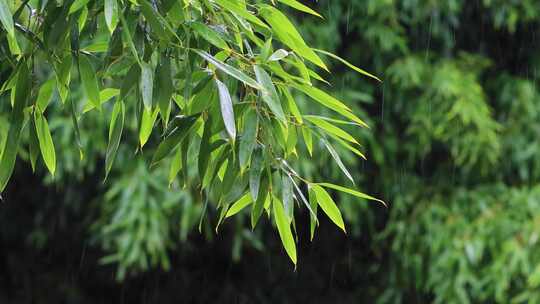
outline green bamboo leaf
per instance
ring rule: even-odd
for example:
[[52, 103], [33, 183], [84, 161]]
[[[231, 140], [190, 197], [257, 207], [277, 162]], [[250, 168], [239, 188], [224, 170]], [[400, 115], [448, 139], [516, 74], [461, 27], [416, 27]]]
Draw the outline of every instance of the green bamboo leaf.
[[123, 40], [127, 43], [130, 49], [132, 54], [135, 58], [139, 66], [143, 65], [140, 59], [136, 48], [133, 39], [132, 35], [130, 32], [129, 26], [122, 13], [119, 14], [119, 15], [122, 26], [122, 36]]
[[257, 200], [260, 186], [260, 182], [263, 166], [263, 157], [261, 149], [256, 149], [253, 154], [251, 160], [251, 164], [249, 174], [249, 182], [250, 192], [252, 196], [252, 200], [255, 201]]
[[56, 157], [54, 144], [51, 136], [47, 121], [40, 111], [34, 111], [34, 121], [36, 129], [37, 136], [42, 157], [50, 173], [54, 176], [55, 171], [56, 167]]
[[294, 213], [293, 189], [291, 178], [288, 174], [283, 174], [282, 177], [282, 200], [286, 216], [290, 224], [292, 222]]
[[140, 91], [144, 105], [147, 110], [152, 108], [153, 100], [153, 93], [154, 75], [154, 71], [152, 67], [149, 63], [142, 62], [141, 65], [140, 83], [139, 85]]
[[327, 192], [320, 186], [315, 184], [311, 184], [312, 188], [315, 194], [318, 204], [321, 208], [334, 223], [346, 233], [344, 222], [341, 213], [339, 209], [333, 200]]
[[14, 26], [13, 17], [8, 4], [7, 0], [0, 0], [0, 21], [10, 37], [15, 37], [15, 33]]
[[118, 4], [117, 0], [104, 0], [104, 10], [105, 20], [108, 28], [111, 34], [113, 33], [118, 23]]
[[65, 102], [69, 93], [69, 86], [71, 78], [72, 59], [72, 55], [65, 55], [60, 61], [60, 63], [55, 65], [55, 73], [57, 85], [57, 89], [59, 93], [62, 103], [66, 103]]
[[35, 172], [36, 164], [40, 151], [39, 145], [39, 141], [37, 137], [35, 123], [34, 119], [29, 119], [30, 126], [29, 129], [29, 151], [32, 170], [34, 172]]
[[249, 192], [244, 195], [231, 206], [228, 210], [226, 216], [226, 218], [233, 216], [238, 213], [246, 207], [253, 202], [251, 196]]
[[[115, 88], [106, 88], [102, 90], [99, 92], [100, 105], [102, 105], [120, 94], [120, 90]], [[95, 105], [93, 103], [89, 102], [90, 103], [86, 103], [83, 109], [83, 114], [95, 109]]]
[[251, 216], [251, 223], [252, 229], [256, 229], [255, 228], [264, 210], [265, 203], [269, 195], [272, 195], [269, 192], [270, 181], [267, 175], [262, 175], [260, 185], [258, 192], [257, 198], [254, 202], [252, 209]]
[[17, 82], [15, 86], [15, 93], [14, 102], [10, 118], [8, 134], [2, 152], [0, 163], [0, 192], [4, 190], [12, 174], [18, 150], [21, 132], [23, 127], [24, 115], [23, 111], [27, 103], [30, 89], [30, 73], [25, 62], [22, 62], [19, 68]]
[[69, 12], [69, 14], [72, 14], [85, 6], [90, 1], [88, 0], [75, 0], [70, 7]]
[[383, 201], [379, 199], [375, 198], [371, 196], [355, 190], [341, 186], [329, 183], [318, 183], [316, 184], [324, 187], [329, 188], [358, 197], [364, 199], [376, 201], [382, 204], [386, 207], [388, 207], [386, 203]]
[[270, 57], [269, 55], [268, 61], [272, 62], [274, 61], [278, 61], [283, 59], [289, 55], [289, 54], [290, 53], [283, 49], [278, 49], [278, 50], [274, 52]]
[[56, 83], [55, 78], [51, 78], [44, 83], [43, 83], [39, 90], [36, 102], [37, 105], [39, 110], [43, 113], [46, 109], [51, 99]]
[[301, 128], [304, 141], [305, 144], [309, 154], [310, 154], [311, 157], [313, 154], [313, 143], [311, 130], [305, 126], [302, 126]]
[[290, 112], [301, 125], [303, 123], [303, 119], [301, 114], [293, 97], [288, 88], [283, 88], [283, 86], [281, 91], [282, 91], [287, 101], [287, 105]]
[[97, 78], [93, 67], [90, 61], [85, 54], [81, 54], [79, 57], [79, 70], [81, 79], [85, 93], [89, 100], [93, 103], [96, 108], [101, 108], [101, 105], [99, 96], [99, 92], [100, 92]]
[[259, 12], [264, 19], [271, 25], [273, 32], [278, 38], [280, 40], [289, 47], [297, 54], [312, 62], [325, 70], [329, 70], [320, 58], [305, 42], [292, 23], [283, 13], [271, 6], [264, 4], [260, 6]]
[[146, 20], [150, 25], [151, 29], [160, 37], [158, 38], [168, 41], [171, 37], [171, 32], [164, 30], [169, 28], [165, 25], [163, 21], [164, 21], [162, 17], [157, 13], [149, 2], [145, 0], [139, 0], [140, 6], [141, 11], [144, 16]]
[[285, 213], [282, 203], [278, 199], [274, 197], [272, 201], [274, 218], [282, 244], [294, 265], [296, 265], [297, 261], [296, 250], [296, 245], [291, 231], [290, 224]]
[[321, 15], [312, 9], [301, 3], [295, 0], [278, 0], [278, 1], [287, 5], [300, 11], [314, 15], [318, 17], [323, 18]]
[[200, 144], [198, 156], [198, 167], [199, 177], [201, 181], [204, 179], [205, 174], [207, 170], [209, 160], [211, 153], [210, 139], [212, 134], [212, 123], [211, 118], [208, 118], [204, 125], [204, 129]]
[[239, 157], [240, 167], [242, 171], [248, 166], [256, 143], [257, 134], [258, 130], [258, 117], [257, 112], [253, 109], [248, 109], [244, 115], [244, 130], [239, 146]]
[[327, 149], [331, 155], [334, 159], [340, 169], [353, 184], [355, 183], [353, 177], [343, 163], [339, 155], [328, 141], [324, 139], [322, 139]]
[[221, 49], [229, 49], [229, 47], [227, 43], [216, 33], [217, 32], [207, 25], [199, 22], [194, 22], [190, 25], [195, 31], [198, 34], [204, 39], [213, 45]]
[[313, 212], [314, 213], [310, 213], [310, 241], [312, 241], [314, 237], [315, 233], [316, 226], [318, 225], [317, 213], [318, 205], [316, 198], [315, 192], [314, 191], [310, 185], [308, 185], [308, 189], [309, 199], [310, 205]]
[[172, 130], [159, 145], [154, 155], [151, 163], [154, 165], [172, 153], [178, 146], [187, 135], [192, 126], [194, 125], [199, 116], [200, 115], [193, 115], [189, 116], [181, 116], [175, 121], [170, 123], [169, 126], [170, 128], [172, 124]]
[[226, 0], [215, 0], [215, 2], [219, 4], [222, 7], [243, 18], [247, 20], [252, 23], [264, 28], [269, 28], [264, 23], [253, 14], [246, 9], [246, 7], [241, 5], [241, 4], [236, 1]]
[[169, 172], [169, 176], [168, 181], [170, 186], [176, 178], [178, 174], [182, 168], [182, 149], [177, 149], [175, 155], [172, 160]]
[[226, 85], [219, 80], [215, 79], [219, 94], [221, 112], [224, 124], [227, 132], [232, 141], [234, 142], [236, 137], [236, 130], [234, 113], [233, 109], [232, 100], [228, 89]]
[[303, 117], [331, 135], [334, 135], [338, 137], [353, 143], [355, 144], [359, 144], [354, 137], [353, 138], [350, 134], [336, 126], [316, 116], [307, 115]]
[[272, 112], [278, 119], [284, 123], [286, 123], [286, 119], [280, 101], [279, 96], [274, 85], [270, 76], [264, 69], [257, 65], [254, 65], [254, 70], [257, 80], [262, 86], [265, 89], [260, 91], [261, 97], [268, 106]]
[[170, 60], [168, 56], [162, 56], [160, 63], [158, 66], [157, 74], [158, 96], [157, 96], [160, 115], [163, 122], [166, 127], [169, 120], [171, 109], [171, 99], [174, 92], [174, 87], [172, 79], [171, 66]]
[[319, 49], [312, 49], [316, 52], [324, 54], [333, 58], [345, 64], [345, 65], [359, 73], [374, 79], [380, 82], [383, 82], [379, 78], [366, 71], [355, 66], [344, 59], [332, 53]]
[[295, 88], [301, 91], [309, 97], [320, 103], [322, 105], [334, 111], [355, 122], [364, 127], [369, 127], [366, 123], [357, 117], [351, 112], [350, 108], [340, 101], [327, 93], [317, 88], [304, 85], [294, 85]]
[[156, 108], [155, 110], [148, 109], [144, 108], [143, 110], [140, 128], [139, 131], [139, 141], [141, 149], [144, 145], [145, 145], [149, 138], [153, 129], [155, 121], [160, 110]]
[[125, 118], [125, 107], [124, 102], [120, 99], [118, 99], [115, 104], [113, 109], [111, 118], [110, 122], [108, 144], [106, 153], [105, 168], [105, 179], [106, 179], [112, 167], [117, 151], [120, 141], [123, 130]]
[[237, 79], [247, 85], [256, 89], [262, 90], [262, 87], [256, 81], [241, 71], [217, 59], [211, 55], [204, 51], [195, 49], [193, 51], [220, 70], [233, 77]]

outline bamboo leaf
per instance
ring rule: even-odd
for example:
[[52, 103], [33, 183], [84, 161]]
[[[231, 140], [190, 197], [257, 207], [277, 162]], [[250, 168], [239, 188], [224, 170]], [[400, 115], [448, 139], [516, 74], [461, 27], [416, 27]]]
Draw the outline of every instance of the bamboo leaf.
[[232, 141], [234, 142], [236, 137], [236, 130], [234, 112], [233, 108], [232, 101], [229, 91], [226, 85], [217, 79], [215, 79], [216, 84], [218, 89], [220, 104], [221, 112], [224, 124], [227, 132]]
[[195, 49], [193, 51], [220, 70], [233, 77], [237, 79], [247, 85], [256, 89], [263, 89], [255, 80], [248, 76], [244, 73], [236, 68], [229, 65], [217, 59], [211, 55], [204, 51]]
[[47, 121], [40, 111], [34, 111], [34, 120], [36, 131], [37, 136], [42, 157], [50, 173], [54, 176], [56, 167], [56, 157], [54, 145], [50, 132], [49, 127]]
[[110, 33], [112, 34], [114, 31], [118, 23], [118, 4], [117, 0], [104, 0], [104, 10], [105, 20]]
[[10, 37], [15, 37], [15, 33], [14, 26], [13, 17], [8, 4], [7, 0], [0, 0], [0, 21]]
[[248, 166], [256, 143], [257, 134], [258, 130], [258, 116], [256, 111], [252, 109], [248, 109], [244, 115], [244, 130], [239, 146], [239, 157], [240, 167], [242, 171]]
[[106, 179], [112, 167], [118, 148], [123, 130], [125, 118], [125, 106], [122, 100], [118, 99], [115, 104], [112, 113], [109, 130], [109, 134], [105, 165], [105, 179]]
[[315, 116], [308, 115], [303, 117], [320, 128], [332, 135], [334, 135], [338, 137], [353, 143], [356, 144], [360, 144], [351, 135], [338, 127], [326, 121]]
[[192, 115], [190, 116], [180, 116], [175, 122], [171, 122], [169, 128], [172, 124], [172, 130], [162, 141], [159, 145], [153, 157], [152, 162], [152, 166], [172, 153], [178, 146], [187, 135], [189, 130], [193, 125], [200, 115]]
[[28, 93], [30, 89], [30, 73], [25, 62], [22, 62], [18, 72], [18, 76], [15, 88], [15, 93], [14, 102], [10, 118], [8, 134], [2, 152], [0, 163], [0, 192], [4, 190], [11, 176], [13, 171], [18, 150], [20, 137], [22, 129], [24, 117], [23, 111], [27, 103]]
[[249, 192], [244, 195], [231, 206], [228, 210], [226, 216], [226, 218], [233, 216], [238, 213], [246, 207], [253, 202], [251, 196]]
[[314, 15], [318, 17], [323, 18], [321, 15], [312, 9], [303, 4], [298, 1], [294, 0], [278, 0], [278, 1], [296, 9], [300, 11]]
[[261, 97], [268, 106], [272, 112], [278, 119], [284, 123], [286, 123], [286, 119], [281, 105], [280, 100], [275, 87], [269, 74], [263, 69], [259, 66], [255, 64], [254, 69], [257, 80], [262, 86], [265, 89], [260, 91]]
[[208, 25], [198, 22], [193, 22], [191, 25], [192, 27], [200, 36], [213, 45], [221, 49], [229, 49], [229, 47], [225, 41], [210, 27]]
[[329, 188], [358, 197], [364, 199], [376, 201], [382, 204], [386, 207], [388, 207], [388, 205], [383, 201], [379, 199], [375, 198], [371, 196], [355, 190], [341, 186], [329, 183], [318, 183], [316, 184], [324, 187]]
[[319, 49], [312, 49], [316, 52], [324, 54], [333, 58], [341, 62], [350, 68], [354, 70], [359, 73], [374, 79], [380, 82], [383, 82], [379, 78], [368, 72], [362, 69], [355, 66], [349, 62], [342, 58], [332, 53]]
[[99, 109], [101, 106], [100, 100], [99, 93], [100, 92], [98, 82], [95, 71], [86, 55], [82, 54], [79, 57], [79, 70], [81, 79], [85, 93], [89, 100], [93, 103], [95, 107]]
[[274, 218], [282, 244], [294, 265], [296, 265], [297, 261], [296, 250], [296, 245], [291, 231], [290, 224], [285, 213], [282, 203], [278, 199], [274, 197], [272, 201]]
[[321, 186], [314, 184], [312, 187], [318, 204], [328, 217], [340, 228], [346, 233], [345, 227], [341, 213], [339, 209], [333, 200], [327, 192]]
[[149, 63], [142, 62], [141, 67], [140, 82], [139, 86], [144, 106], [148, 110], [152, 108], [153, 100], [153, 93], [154, 75], [154, 71], [152, 67]]

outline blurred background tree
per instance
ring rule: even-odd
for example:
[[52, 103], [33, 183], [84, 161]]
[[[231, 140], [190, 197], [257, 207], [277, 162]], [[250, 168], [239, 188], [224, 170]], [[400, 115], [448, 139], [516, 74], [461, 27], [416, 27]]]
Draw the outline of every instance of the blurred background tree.
[[[58, 119], [50, 122], [62, 158], [54, 181], [43, 172], [32, 176], [29, 163], [19, 163], [7, 194], [19, 204], [3, 204], [0, 214], [0, 296], [15, 302], [119, 302], [168, 303], [174, 301], [240, 303], [356, 302], [401, 303], [534, 303], [540, 301], [540, 189], [537, 184], [540, 177], [540, 94], [538, 87], [540, 4], [537, 0], [506, 1], [502, 0], [368, 0], [363, 1], [323, 0], [306, 3], [323, 14], [325, 21], [295, 13], [296, 23], [311, 45], [333, 52], [383, 77], [384, 83], [369, 82], [338, 64], [330, 66], [334, 94], [348, 100], [360, 117], [370, 117], [370, 130], [349, 129], [359, 138], [368, 161], [360, 160], [349, 151], [338, 149], [362, 191], [391, 202], [388, 210], [337, 193], [335, 197], [347, 222], [348, 236], [343, 236], [322, 218], [318, 235], [310, 243], [309, 218], [299, 222], [299, 262], [295, 272], [283, 254], [276, 232], [262, 226], [253, 231], [248, 228], [249, 216], [240, 216], [221, 225], [217, 235], [210, 226], [197, 233], [201, 207], [193, 193], [168, 190], [168, 170], [149, 172], [144, 164], [132, 158], [132, 151], [121, 151], [107, 183], [101, 183], [100, 153], [106, 145], [99, 130], [85, 138], [86, 163], [80, 164], [78, 150], [59, 148], [73, 146], [75, 135]], [[298, 172], [309, 178], [346, 182], [337, 165], [329, 166], [332, 155], [319, 154], [298, 163]], [[307, 103], [303, 96], [295, 96], [302, 112], [324, 114], [326, 110]], [[119, 224], [113, 215], [121, 209], [134, 218]], [[138, 222], [150, 223], [151, 230], [138, 230]], [[156, 236], [162, 246], [154, 249], [149, 245]], [[133, 185], [138, 191], [130, 192], [121, 185]], [[143, 266], [156, 257], [162, 262]], [[129, 273], [118, 282], [119, 271]], [[126, 239], [136, 240], [126, 247]]]

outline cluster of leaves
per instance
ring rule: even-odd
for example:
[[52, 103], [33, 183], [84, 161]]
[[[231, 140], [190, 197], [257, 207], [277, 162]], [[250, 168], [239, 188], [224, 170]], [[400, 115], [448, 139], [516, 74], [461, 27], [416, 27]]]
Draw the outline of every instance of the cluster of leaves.
[[[216, 224], [250, 206], [251, 228], [256, 226], [264, 212], [273, 217], [285, 249], [292, 261], [296, 263], [296, 246], [293, 234], [295, 205], [304, 205], [310, 214], [312, 237], [317, 223], [317, 208], [322, 209], [336, 225], [345, 231], [342, 215], [327, 188], [364, 199], [376, 200], [358, 191], [329, 183], [315, 183], [299, 175], [291, 162], [307, 151], [311, 156], [320, 141], [353, 185], [354, 180], [333, 146], [338, 145], [362, 157], [357, 140], [340, 126], [368, 127], [344, 103], [312, 84], [326, 82], [316, 69], [328, 70], [320, 55], [328, 56], [369, 77], [377, 78], [329, 52], [309, 47], [290, 20], [272, 2], [219, 0], [175, 1], [119, 0], [31, 1], [20, 2], [0, 0], [0, 20], [4, 30], [0, 36], [3, 113], [10, 113], [2, 143], [0, 167], [0, 191], [5, 188], [12, 173], [20, 149], [35, 169], [40, 153], [47, 170], [54, 176], [57, 166], [56, 149], [46, 116], [52, 107], [60, 105], [71, 121], [81, 160], [84, 156], [85, 119], [93, 115], [109, 117], [95, 120], [101, 124], [109, 122], [108, 143], [105, 149], [105, 179], [110, 174], [125, 130], [131, 127], [138, 133], [136, 142], [127, 143], [138, 152], [151, 150], [151, 166], [169, 166], [169, 185], [176, 181], [199, 192], [199, 201], [204, 202], [201, 219], [210, 205], [220, 213]], [[134, 264], [132, 257], [139, 251], [149, 252], [154, 265], [167, 245], [167, 226], [149, 226], [140, 213], [153, 214], [169, 208], [153, 198], [125, 208], [120, 206], [114, 213], [112, 224], [102, 227], [105, 234], [127, 225], [147, 236], [140, 239], [144, 244], [121, 239], [114, 245], [132, 250], [129, 256], [111, 258]], [[163, 189], [150, 181], [132, 181], [110, 189], [107, 196], [114, 197], [120, 191], [131, 204], [143, 197], [150, 188]], [[302, 114], [292, 93], [306, 95], [314, 102], [331, 110], [342, 118]], [[281, 0], [277, 3], [320, 17], [318, 13], [295, 0]], [[70, 92], [80, 84], [85, 97], [83, 104]], [[197, 167], [195, 176], [188, 176], [188, 167]], [[189, 153], [196, 153], [196, 161], [188, 163]], [[302, 194], [303, 184], [308, 189], [309, 195]], [[299, 137], [306, 147], [300, 150]], [[138, 266], [147, 268], [143, 259]]]

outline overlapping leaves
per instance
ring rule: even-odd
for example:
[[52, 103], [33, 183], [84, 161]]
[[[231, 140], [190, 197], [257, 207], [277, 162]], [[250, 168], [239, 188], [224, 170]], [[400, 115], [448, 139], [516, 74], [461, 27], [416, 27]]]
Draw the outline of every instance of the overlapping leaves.
[[[316, 184], [298, 175], [293, 168], [295, 159], [302, 156], [305, 150], [311, 155], [328, 151], [346, 175], [354, 182], [332, 145], [337, 143], [363, 157], [353, 129], [367, 126], [347, 105], [314, 85], [326, 81], [317, 72], [328, 68], [318, 54], [329, 55], [362, 74], [375, 77], [332, 54], [309, 47], [288, 17], [275, 5], [257, 1], [208, 0], [190, 1], [66, 1], [61, 4], [51, 1], [34, 8], [30, 2], [13, 9], [5, 0], [0, 0], [0, 20], [5, 31], [0, 34], [0, 41], [8, 46], [9, 52], [0, 57], [2, 65], [2, 93], [11, 92], [13, 102], [9, 134], [2, 153], [0, 186], [4, 189], [13, 168], [25, 119], [31, 118], [30, 151], [33, 167], [39, 150], [46, 166], [54, 175], [56, 163], [54, 144], [44, 113], [53, 93], [57, 93], [72, 119], [78, 138], [79, 122], [95, 111], [110, 118], [108, 145], [105, 155], [105, 177], [114, 169], [114, 160], [129, 118], [136, 120], [138, 139], [135, 149], [152, 155], [151, 165], [170, 166], [169, 183], [173, 182], [187, 165], [188, 151], [198, 148], [198, 180], [185, 183], [200, 190], [202, 201], [219, 211], [218, 223], [250, 206], [251, 226], [255, 227], [264, 214], [273, 217], [286, 252], [293, 262], [297, 262], [294, 232], [295, 208], [304, 205], [312, 220], [312, 232], [317, 222], [317, 205], [337, 226], [346, 231], [338, 205], [324, 188], [345, 192], [367, 200], [375, 199], [353, 189], [329, 184]], [[324, 117], [300, 113], [294, 98], [295, 94], [305, 94], [318, 103], [335, 111], [340, 117]], [[74, 106], [70, 87], [81, 85], [87, 102], [81, 115]], [[48, 67], [49, 74], [39, 89], [34, 85], [42, 80], [28, 68], [37, 63]], [[297, 1], [284, 0], [278, 2], [307, 13], [319, 16], [315, 11]], [[310, 193], [308, 200], [301, 189], [306, 184]], [[300, 133], [305, 145], [300, 145]]]

